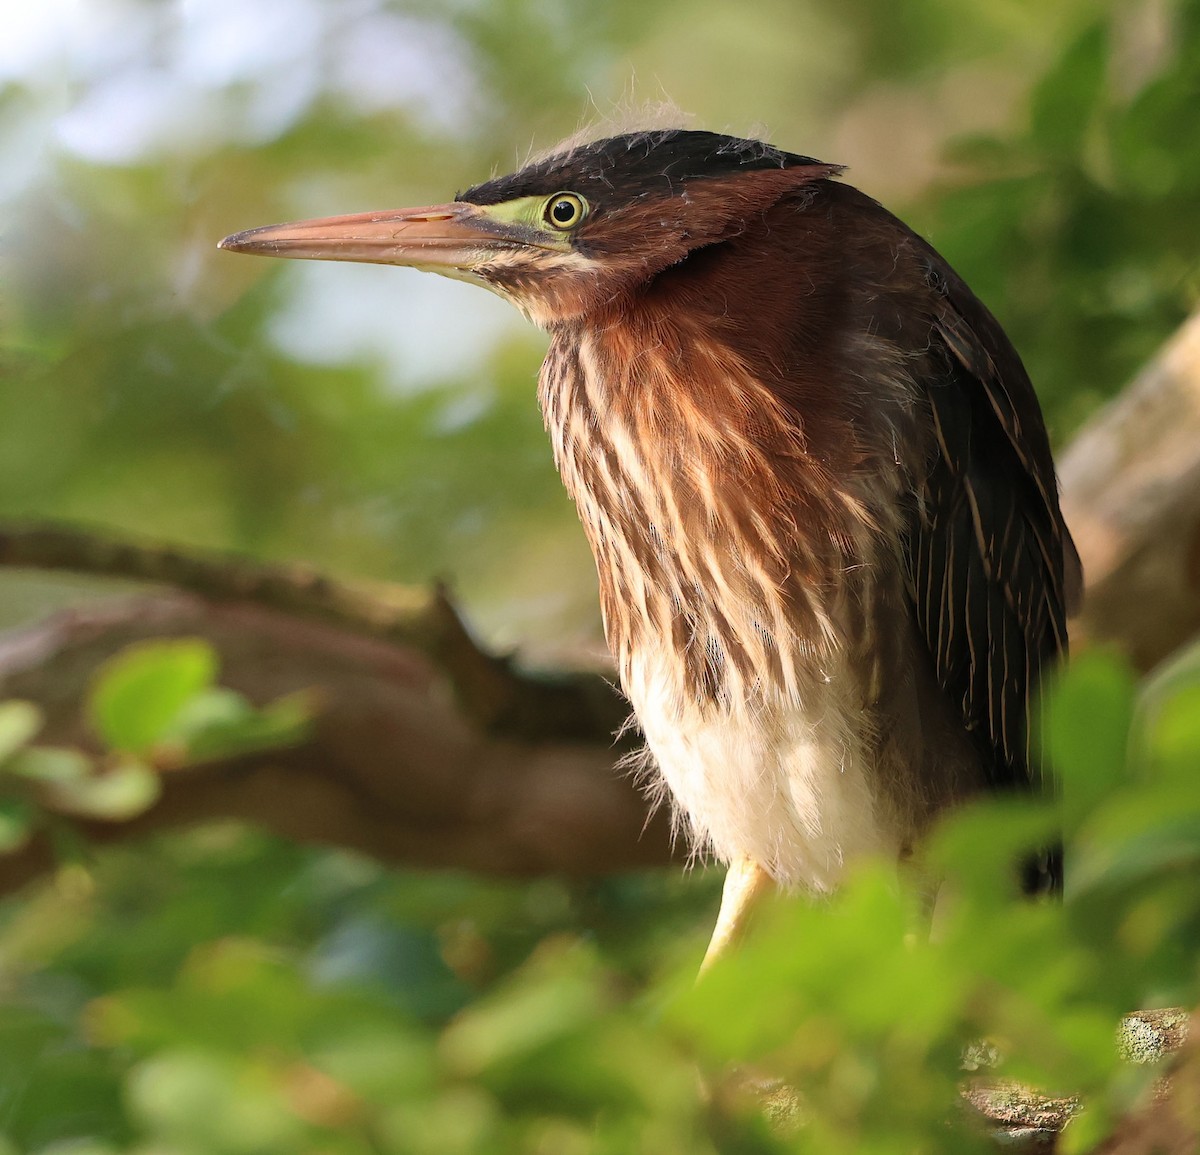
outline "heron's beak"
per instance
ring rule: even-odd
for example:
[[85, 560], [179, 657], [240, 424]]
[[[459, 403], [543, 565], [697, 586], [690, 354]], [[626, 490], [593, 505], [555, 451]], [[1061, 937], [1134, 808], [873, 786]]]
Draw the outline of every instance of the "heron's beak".
[[528, 244], [528, 236], [510, 224], [493, 218], [477, 205], [456, 202], [419, 208], [364, 213], [265, 226], [230, 235], [218, 243], [221, 249], [266, 256], [361, 262], [410, 266], [444, 273], [467, 272], [497, 252]]

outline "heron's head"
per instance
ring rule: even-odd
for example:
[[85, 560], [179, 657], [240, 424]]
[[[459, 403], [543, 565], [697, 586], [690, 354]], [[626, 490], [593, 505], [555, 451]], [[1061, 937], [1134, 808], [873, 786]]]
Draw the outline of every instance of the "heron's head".
[[222, 248], [261, 255], [406, 265], [482, 284], [507, 297], [543, 328], [573, 320], [637, 292], [695, 250], [734, 239], [775, 204], [810, 183], [839, 173], [839, 167], [773, 148], [761, 142], [700, 131], [673, 129], [620, 135], [556, 151], [507, 176], [476, 185], [445, 204], [334, 217], [256, 228], [223, 239]]

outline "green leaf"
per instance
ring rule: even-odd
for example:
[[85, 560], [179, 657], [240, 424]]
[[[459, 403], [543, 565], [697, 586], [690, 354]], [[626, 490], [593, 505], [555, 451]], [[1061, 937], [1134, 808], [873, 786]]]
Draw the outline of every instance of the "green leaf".
[[11, 798], [0, 798], [0, 853], [9, 853], [19, 849], [26, 843], [31, 834], [35, 815], [33, 807], [23, 800]]
[[1181, 688], [1170, 694], [1159, 708], [1152, 725], [1148, 743], [1154, 770], [1158, 776], [1185, 784], [1194, 780], [1200, 770], [1200, 685], [1189, 685]]
[[170, 736], [183, 741], [190, 746], [195, 739], [207, 731], [238, 727], [255, 716], [255, 709], [244, 696], [230, 689], [217, 686], [203, 691], [192, 698], [177, 715], [170, 729]]
[[381, 1102], [394, 1102], [398, 1094], [427, 1093], [435, 1081], [435, 1062], [431, 1047], [418, 1037], [398, 1030], [395, 1023], [384, 1021], [377, 1024], [353, 1026], [316, 1050], [310, 1057], [315, 1066], [360, 1094], [377, 1097]]
[[170, 732], [171, 728], [187, 704], [214, 683], [218, 667], [217, 655], [208, 643], [199, 639], [181, 639], [165, 642], [152, 642], [132, 647], [104, 664], [87, 706], [90, 718], [101, 737], [112, 749], [132, 753], [144, 753]]
[[1078, 154], [1103, 96], [1109, 50], [1107, 30], [1104, 24], [1098, 22], [1086, 30], [1059, 60], [1055, 68], [1043, 78], [1034, 91], [1031, 110], [1031, 131], [1033, 139], [1042, 149], [1055, 155], [1056, 159], [1068, 159]]
[[1093, 652], [1075, 660], [1053, 687], [1041, 725], [1047, 754], [1062, 786], [1063, 812], [1069, 826], [1076, 824], [1128, 777], [1127, 758], [1135, 701], [1135, 684], [1127, 665], [1111, 655]]
[[80, 751], [71, 748], [36, 746], [21, 751], [10, 760], [6, 767], [8, 773], [34, 782], [47, 783], [67, 783], [87, 778], [92, 772], [92, 761]]
[[972, 902], [984, 909], [997, 905], [1006, 905], [1019, 891], [1019, 865], [1023, 858], [1054, 842], [1058, 833], [1059, 815], [1056, 807], [1037, 798], [1000, 797], [963, 806], [948, 815], [936, 828], [926, 848], [927, 861], [935, 877], [952, 878], [969, 894]]
[[302, 692], [283, 697], [258, 710], [241, 695], [225, 688], [218, 687], [199, 694], [184, 707], [171, 727], [168, 737], [184, 744], [189, 760], [206, 760], [296, 744], [307, 736], [314, 711], [312, 696]]
[[21, 700], [0, 701], [0, 765], [31, 740], [41, 728], [43, 721], [41, 711], [33, 703]]
[[127, 820], [143, 812], [153, 805], [161, 793], [160, 777], [147, 765], [139, 761], [130, 759], [102, 772], [77, 781], [57, 784], [53, 791], [53, 801], [56, 808], [84, 816], [113, 821]]
[[604, 998], [589, 969], [590, 959], [581, 959], [578, 952], [557, 950], [535, 960], [507, 987], [462, 1014], [442, 1037], [441, 1053], [448, 1066], [457, 1072], [476, 1074], [492, 1066], [511, 1062], [550, 1045], [595, 1021], [601, 1013]]
[[173, 1150], [239, 1153], [295, 1151], [308, 1148], [300, 1119], [289, 1109], [283, 1090], [268, 1068], [249, 1059], [180, 1047], [161, 1051], [132, 1069], [126, 1087], [130, 1110], [135, 1120], [162, 1144]]
[[183, 734], [191, 760], [205, 760], [294, 745], [304, 740], [310, 732], [314, 709], [312, 695], [302, 692], [285, 696], [257, 711], [238, 695], [226, 690], [213, 690], [199, 698], [187, 709], [188, 724]]
[[1080, 895], [1095, 886], [1118, 884], [1156, 875], [1192, 870], [1200, 860], [1200, 785], [1193, 783], [1172, 782], [1138, 786], [1115, 795], [1080, 828], [1077, 848], [1073, 847], [1070, 873], [1071, 889]]
[[1096, 1149], [1112, 1133], [1113, 1121], [1108, 1115], [1102, 1103], [1090, 1103], [1072, 1118], [1055, 1147], [1063, 1155], [1083, 1155]]

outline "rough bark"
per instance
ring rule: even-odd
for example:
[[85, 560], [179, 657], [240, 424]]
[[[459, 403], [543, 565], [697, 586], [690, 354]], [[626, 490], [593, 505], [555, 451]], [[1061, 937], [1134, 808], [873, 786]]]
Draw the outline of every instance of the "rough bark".
[[1174, 1052], [1165, 1066], [1165, 1073], [1139, 1105], [1121, 1120], [1111, 1137], [1098, 1148], [1092, 1155], [1194, 1155], [1200, 1148], [1200, 1037], [1184, 1023], [1176, 1032], [1176, 1037], [1165, 1040], [1162, 1053]]

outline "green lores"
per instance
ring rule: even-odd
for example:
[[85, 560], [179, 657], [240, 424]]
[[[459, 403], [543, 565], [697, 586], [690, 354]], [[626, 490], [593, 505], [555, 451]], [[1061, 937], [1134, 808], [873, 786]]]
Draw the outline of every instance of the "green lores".
[[480, 207], [480, 212], [500, 223], [517, 226], [545, 236], [547, 242], [544, 247], [562, 250], [570, 248], [567, 238], [571, 232], [582, 224], [591, 209], [588, 202], [578, 194], [568, 191], [562, 191], [548, 196], [532, 196], [519, 198], [497, 204]]

